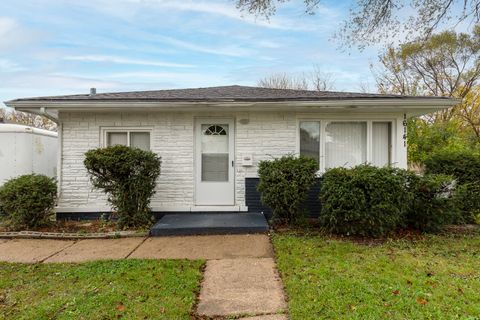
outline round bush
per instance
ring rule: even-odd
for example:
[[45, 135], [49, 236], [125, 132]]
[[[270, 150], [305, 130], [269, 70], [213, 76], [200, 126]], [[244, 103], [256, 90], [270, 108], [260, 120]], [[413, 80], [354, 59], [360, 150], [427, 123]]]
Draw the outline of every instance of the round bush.
[[108, 195], [108, 199], [118, 219], [118, 224], [120, 228], [131, 227], [140, 227], [145, 226], [151, 223], [153, 219], [150, 207], [150, 202], [151, 198], [155, 192], [156, 180], [160, 174], [161, 159], [154, 152], [118, 145], [110, 147], [90, 150], [85, 154], [84, 164], [90, 176], [90, 179], [94, 187], [101, 189]]
[[274, 223], [281, 224], [295, 224], [300, 222], [305, 217], [301, 207], [305, 200], [311, 187], [315, 181], [315, 176], [318, 169], [318, 164], [314, 159], [302, 156], [298, 157], [292, 155], [288, 155], [280, 158], [269, 161], [260, 161], [258, 172], [260, 179], [257, 189], [261, 194], [261, 202], [272, 209], [273, 215], [272, 219]]
[[55, 180], [44, 175], [28, 174], [7, 181], [0, 189], [0, 207], [3, 212], [8, 226], [12, 229], [31, 229], [39, 227], [48, 223], [51, 216], [52, 216], [56, 198], [57, 189]]
[[409, 226], [414, 228], [423, 232], [436, 232], [441, 230], [445, 225], [450, 224], [456, 220], [459, 215], [454, 198], [455, 190], [455, 184], [453, 176], [444, 175], [430, 174], [428, 175], [416, 177], [415, 182], [412, 184], [411, 189], [413, 196], [412, 202], [407, 215], [407, 222]]
[[351, 169], [343, 168], [336, 168], [328, 170], [323, 176], [320, 193], [320, 200], [322, 205], [319, 217], [320, 223], [331, 232], [345, 235], [368, 236], [378, 237], [386, 235], [404, 225], [405, 217], [411, 198], [407, 188], [412, 175], [405, 170], [385, 167], [379, 168], [367, 165], [362, 165]]

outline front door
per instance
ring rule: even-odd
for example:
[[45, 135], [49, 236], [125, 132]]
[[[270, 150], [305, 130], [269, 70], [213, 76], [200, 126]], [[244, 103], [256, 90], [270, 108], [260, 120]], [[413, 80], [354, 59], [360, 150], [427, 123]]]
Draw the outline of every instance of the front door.
[[197, 119], [195, 132], [196, 148], [196, 205], [234, 205], [234, 123], [232, 119]]

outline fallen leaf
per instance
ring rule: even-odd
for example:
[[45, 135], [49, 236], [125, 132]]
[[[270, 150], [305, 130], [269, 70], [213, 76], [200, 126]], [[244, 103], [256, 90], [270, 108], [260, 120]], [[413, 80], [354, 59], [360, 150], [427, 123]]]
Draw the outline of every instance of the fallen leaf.
[[349, 305], [350, 310], [355, 311], [357, 309], [355, 305]]
[[392, 292], [394, 295], [399, 295], [400, 293], [400, 292], [398, 289]]
[[123, 303], [119, 303], [119, 305], [117, 305], [116, 310], [120, 311], [124, 311], [125, 309], [125, 307]]
[[424, 305], [428, 303], [429, 302], [425, 299], [420, 297], [418, 297], [416, 301], [417, 301], [418, 304]]
[[462, 294], [464, 293], [464, 290], [462, 288], [458, 288], [458, 292]]

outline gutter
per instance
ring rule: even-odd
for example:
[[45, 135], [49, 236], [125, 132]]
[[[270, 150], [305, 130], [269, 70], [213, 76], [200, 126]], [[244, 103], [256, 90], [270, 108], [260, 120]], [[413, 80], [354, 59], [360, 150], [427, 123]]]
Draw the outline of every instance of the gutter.
[[182, 108], [219, 107], [229, 108], [242, 107], [246, 108], [255, 107], [277, 108], [282, 106], [287, 107], [296, 107], [313, 108], [317, 107], [344, 108], [369, 107], [419, 107], [424, 108], [428, 107], [445, 108], [454, 106], [461, 102], [461, 99], [430, 98], [406, 99], [380, 99], [352, 99], [330, 100], [317, 101], [313, 100], [305, 101], [253, 101], [249, 102], [243, 101], [152, 101], [130, 100], [93, 100], [95, 99], [80, 101], [41, 101], [31, 100], [15, 101], [15, 100], [4, 102], [8, 106], [23, 111], [30, 108], [34, 109], [45, 108], [46, 103], [49, 108], [55, 108], [56, 110], [77, 108], [81, 109], [114, 108], [160, 108], [166, 110], [173, 110]]

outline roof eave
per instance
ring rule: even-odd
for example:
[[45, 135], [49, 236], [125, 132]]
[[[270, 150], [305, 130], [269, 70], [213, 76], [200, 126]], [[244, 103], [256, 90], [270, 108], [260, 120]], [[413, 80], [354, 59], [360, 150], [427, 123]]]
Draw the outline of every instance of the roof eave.
[[8, 106], [20, 110], [26, 108], [30, 109], [41, 108], [52, 108], [65, 109], [78, 108], [82, 109], [99, 108], [142, 108], [142, 107], [163, 109], [167, 110], [173, 108], [178, 109], [185, 106], [206, 107], [247, 107], [260, 106], [273, 108], [282, 106], [307, 107], [348, 107], [354, 108], [357, 107], [396, 107], [429, 108], [434, 107], [440, 109], [448, 108], [456, 105], [460, 103], [462, 99], [428, 98], [423, 97], [419, 98], [397, 99], [388, 98], [382, 99], [378, 98], [372, 99], [336, 99], [314, 100], [298, 100], [276, 101], [261, 100], [255, 101], [165, 101], [152, 100], [150, 101], [140, 100], [79, 100], [74, 101], [62, 100], [50, 101], [36, 100], [13, 100], [4, 102]]

